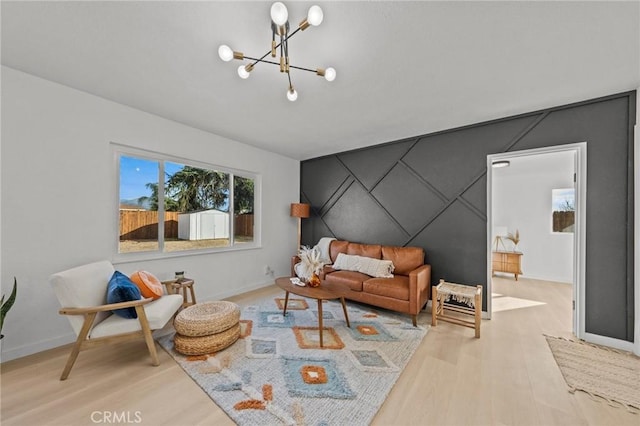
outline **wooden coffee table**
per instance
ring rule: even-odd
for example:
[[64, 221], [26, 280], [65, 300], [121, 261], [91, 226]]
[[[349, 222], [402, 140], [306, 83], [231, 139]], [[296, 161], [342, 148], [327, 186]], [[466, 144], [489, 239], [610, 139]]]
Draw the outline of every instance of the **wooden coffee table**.
[[316, 299], [318, 304], [319, 341], [321, 347], [323, 347], [323, 321], [322, 304], [323, 300], [331, 300], [340, 299], [342, 306], [347, 326], [350, 327], [345, 301], [343, 296], [344, 288], [338, 284], [329, 283], [322, 281], [320, 286], [315, 288], [307, 286], [302, 287], [295, 285], [291, 282], [289, 277], [281, 277], [276, 279], [276, 284], [285, 291], [285, 301], [283, 311], [283, 316], [285, 316], [289, 297], [289, 293], [308, 298]]

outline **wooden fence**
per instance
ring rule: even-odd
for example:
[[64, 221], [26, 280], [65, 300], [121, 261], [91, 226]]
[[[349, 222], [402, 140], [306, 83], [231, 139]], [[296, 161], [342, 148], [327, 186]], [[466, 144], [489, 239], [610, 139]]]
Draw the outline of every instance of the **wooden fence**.
[[244, 236], [253, 237], [254, 229], [254, 214], [243, 214], [235, 216], [234, 225], [234, 232], [235, 236]]
[[[158, 211], [130, 210], [120, 210], [120, 240], [158, 240]], [[169, 238], [178, 239], [178, 212], [165, 212], [165, 238]]]
[[[158, 211], [132, 210], [120, 210], [120, 240], [158, 240]], [[252, 237], [254, 230], [254, 214], [244, 214], [235, 216], [234, 227], [235, 235]], [[165, 239], [178, 239], [178, 218], [179, 212], [165, 212]]]
[[571, 231], [563, 231], [569, 227], [575, 223], [575, 211], [553, 211], [553, 232], [573, 232]]

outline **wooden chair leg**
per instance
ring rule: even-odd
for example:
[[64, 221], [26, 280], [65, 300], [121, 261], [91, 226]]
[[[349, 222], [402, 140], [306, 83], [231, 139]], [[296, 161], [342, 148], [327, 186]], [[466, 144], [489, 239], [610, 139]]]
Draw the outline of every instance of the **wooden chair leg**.
[[414, 327], [417, 327], [417, 315], [411, 315], [412, 317], [412, 322]]
[[157, 367], [160, 364], [157, 353], [154, 340], [152, 334], [145, 311], [143, 306], [136, 306], [136, 311], [138, 315], [138, 319], [140, 322], [143, 334], [150, 354], [152, 359], [152, 364]]
[[88, 335], [97, 313], [96, 312], [85, 315], [85, 320], [78, 336], [75, 344], [69, 356], [60, 378], [61, 381], [66, 380], [78, 356], [83, 344], [86, 339]]

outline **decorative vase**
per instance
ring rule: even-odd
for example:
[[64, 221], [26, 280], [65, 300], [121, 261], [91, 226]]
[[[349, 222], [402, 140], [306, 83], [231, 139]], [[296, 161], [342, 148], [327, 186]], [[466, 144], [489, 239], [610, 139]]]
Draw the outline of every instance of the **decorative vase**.
[[311, 287], [319, 287], [321, 282], [319, 276], [315, 273], [313, 273], [309, 280], [308, 285]]

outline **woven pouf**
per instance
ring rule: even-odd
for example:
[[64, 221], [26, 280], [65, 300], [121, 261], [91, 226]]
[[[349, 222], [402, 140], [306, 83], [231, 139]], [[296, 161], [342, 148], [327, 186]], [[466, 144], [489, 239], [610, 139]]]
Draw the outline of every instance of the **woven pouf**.
[[181, 311], [174, 320], [174, 327], [176, 331], [174, 342], [175, 350], [186, 355], [201, 355], [219, 351], [233, 344], [240, 337], [240, 309], [235, 303], [224, 301], [215, 301], [196, 304]]
[[236, 325], [222, 332], [206, 336], [186, 336], [179, 334], [174, 335], [174, 347], [176, 351], [186, 355], [201, 355], [208, 354], [219, 351], [226, 348], [236, 342], [240, 336], [241, 329], [239, 322]]
[[207, 336], [224, 331], [239, 323], [240, 315], [240, 308], [234, 303], [226, 301], [203, 302], [192, 306], [181, 311], [176, 317], [174, 321], [174, 327], [177, 333], [186, 336]]

